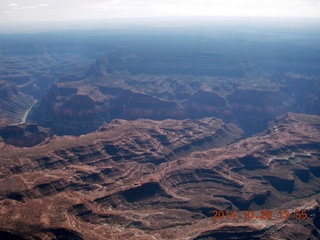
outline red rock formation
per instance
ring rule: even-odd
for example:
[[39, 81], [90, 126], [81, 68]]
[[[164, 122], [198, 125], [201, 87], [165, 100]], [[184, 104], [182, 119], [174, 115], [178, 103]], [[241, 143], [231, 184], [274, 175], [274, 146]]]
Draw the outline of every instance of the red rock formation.
[[0, 126], [0, 136], [6, 144], [9, 144], [18, 147], [31, 147], [35, 145], [39, 144], [45, 140], [47, 138], [51, 137], [52, 135], [51, 130], [40, 127], [36, 124], [19, 124], [17, 125], [6, 125]]
[[73, 83], [68, 83], [64, 84], [54, 84], [39, 104], [36, 104], [29, 117], [28, 116], [28, 121], [36, 122], [42, 126], [51, 128], [54, 133], [60, 135], [79, 135], [90, 132], [95, 130], [104, 124], [107, 113], [107, 105], [108, 98], [102, 94], [97, 88], [89, 86], [84, 86], [72, 87], [78, 85]]
[[[319, 234], [319, 204], [320, 168], [318, 159], [320, 146], [320, 117], [294, 114], [291, 113], [276, 120], [264, 134], [235, 142], [243, 132], [233, 124], [224, 124], [221, 120], [209, 118], [198, 121], [185, 120], [181, 121], [171, 120], [159, 121], [143, 120], [133, 121], [117, 120], [95, 132], [79, 137], [56, 137], [45, 145], [41, 145], [30, 148], [16, 148], [4, 144], [0, 145], [0, 197], [0, 228], [3, 234], [13, 234], [24, 237], [45, 239], [49, 236], [65, 235], [78, 239], [155, 239], [221, 239], [224, 235], [230, 239], [270, 239], [271, 237], [281, 239], [315, 239]], [[274, 214], [271, 220], [256, 218], [250, 220], [241, 218], [245, 210], [252, 210], [257, 217], [261, 210], [270, 210]], [[212, 219], [213, 210], [233, 211], [237, 212], [238, 219], [225, 218]], [[306, 210], [307, 220], [296, 220], [294, 210]], [[280, 219], [278, 212], [287, 210], [292, 214], [290, 219]]]

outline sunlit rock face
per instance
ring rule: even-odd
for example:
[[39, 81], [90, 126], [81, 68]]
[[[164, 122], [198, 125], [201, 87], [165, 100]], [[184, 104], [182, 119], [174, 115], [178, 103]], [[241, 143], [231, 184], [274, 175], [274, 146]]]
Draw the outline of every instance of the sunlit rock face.
[[[67, 136], [48, 139], [46, 143], [27, 148], [17, 148], [2, 142], [0, 146], [1, 161], [0, 186], [1, 197], [0, 202], [1, 214], [0, 227], [7, 230], [0, 233], [4, 236], [14, 235], [22, 238], [56, 236], [69, 236], [75, 239], [99, 239], [122, 238], [134, 239], [138, 236], [148, 239], [219, 239], [223, 236], [257, 239], [274, 237], [281, 238], [290, 232], [292, 239], [308, 238], [319, 234], [319, 227], [317, 223], [319, 212], [320, 165], [319, 164], [320, 120], [318, 116], [289, 113], [277, 118], [263, 134], [246, 139], [242, 138], [244, 132], [233, 124], [227, 124], [217, 118], [207, 118], [199, 120], [165, 120], [161, 121], [145, 120], [128, 121], [124, 120], [116, 120], [94, 132], [78, 137]], [[242, 219], [245, 210], [252, 210], [256, 216], [260, 216], [260, 210], [270, 210], [274, 214], [272, 219]], [[227, 218], [212, 219], [214, 210], [235, 211], [238, 219]], [[297, 220], [294, 212], [298, 209], [304, 209], [309, 217], [304, 220]], [[279, 218], [278, 212], [287, 210], [292, 214], [289, 220]]]

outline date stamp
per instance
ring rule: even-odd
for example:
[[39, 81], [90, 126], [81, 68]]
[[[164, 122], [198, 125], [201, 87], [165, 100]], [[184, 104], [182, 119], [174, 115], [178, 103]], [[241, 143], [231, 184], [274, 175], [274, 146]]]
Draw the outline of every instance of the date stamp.
[[298, 220], [306, 220], [308, 217], [306, 210], [295, 210], [295, 212], [294, 212], [287, 210], [282, 210], [276, 211], [266, 210], [254, 211], [250, 210], [246, 211], [246, 210], [240, 212], [224, 210], [214, 210], [213, 213], [212, 219], [216, 220], [229, 219], [238, 219], [251, 220], [255, 219], [266, 220], [273, 220], [282, 219], [286, 220], [290, 218], [294, 218]]

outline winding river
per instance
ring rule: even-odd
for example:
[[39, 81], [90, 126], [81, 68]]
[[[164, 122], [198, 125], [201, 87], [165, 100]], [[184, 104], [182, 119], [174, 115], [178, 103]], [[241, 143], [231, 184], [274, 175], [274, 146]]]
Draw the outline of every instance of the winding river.
[[27, 119], [29, 113], [33, 107], [37, 102], [39, 100], [34, 100], [34, 103], [28, 108], [30, 109], [27, 109], [22, 118], [20, 123], [26, 123], [26, 119]]

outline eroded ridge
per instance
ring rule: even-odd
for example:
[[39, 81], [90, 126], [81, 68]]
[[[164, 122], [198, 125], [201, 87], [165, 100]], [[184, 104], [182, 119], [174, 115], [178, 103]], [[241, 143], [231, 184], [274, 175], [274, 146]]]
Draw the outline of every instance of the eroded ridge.
[[[319, 157], [320, 153], [320, 117], [316, 116], [290, 113], [276, 119], [265, 133], [246, 139], [241, 140], [243, 132], [233, 124], [226, 124], [215, 118], [207, 118], [200, 120], [166, 120], [162, 121], [142, 120], [133, 121], [117, 120], [93, 133], [77, 137], [66, 136], [54, 138], [37, 146], [26, 148], [17, 148], [1, 142], [1, 190], [0, 209], [2, 234], [14, 234], [24, 238], [42, 238], [65, 235], [78, 239], [209, 239], [219, 239], [227, 233], [230, 239], [235, 235], [242, 239], [270, 239], [271, 236], [280, 239], [289, 237], [293, 239], [309, 238], [314, 239], [319, 235], [320, 171]], [[251, 210], [257, 214], [261, 209], [268, 209], [275, 213], [286, 209], [294, 216], [296, 210], [305, 210], [309, 218], [299, 221], [293, 217], [287, 219], [273, 218], [269, 220], [260, 219], [226, 218], [212, 220], [213, 210], [236, 211], [240, 217], [242, 212]]]

